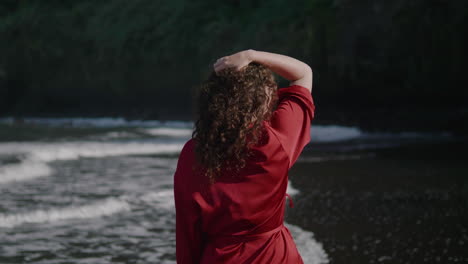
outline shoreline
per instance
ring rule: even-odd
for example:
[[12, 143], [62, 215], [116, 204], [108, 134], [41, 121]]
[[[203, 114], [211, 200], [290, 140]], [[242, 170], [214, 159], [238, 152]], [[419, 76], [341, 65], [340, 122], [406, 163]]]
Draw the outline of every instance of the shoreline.
[[[330, 106], [322, 106], [317, 103], [315, 117], [311, 124], [328, 125], [355, 126], [366, 132], [403, 132], [407, 131], [422, 132], [449, 132], [455, 135], [463, 135], [468, 134], [468, 108], [460, 106], [452, 107], [406, 107], [396, 108], [382, 107], [346, 108], [341, 108]], [[42, 118], [122, 118], [129, 121], [134, 120], [149, 120], [170, 121], [175, 120], [189, 122], [194, 120], [195, 116], [185, 108], [165, 109], [151, 109], [136, 111], [132, 111], [125, 109], [111, 109], [104, 111], [100, 110], [83, 112], [47, 113], [34, 114], [22, 113], [8, 113], [0, 114], [0, 118], [8, 117], [21, 118], [33, 117]]]

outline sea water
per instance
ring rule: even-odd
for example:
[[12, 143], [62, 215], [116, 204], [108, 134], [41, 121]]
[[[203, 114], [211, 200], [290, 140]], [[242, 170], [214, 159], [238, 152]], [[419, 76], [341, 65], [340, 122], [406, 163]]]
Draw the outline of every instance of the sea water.
[[[28, 125], [14, 125], [15, 120], [11, 118], [0, 119], [0, 124], [15, 132], [33, 127], [49, 127], [58, 131], [67, 127], [55, 139], [45, 134], [29, 141], [0, 141], [0, 263], [175, 263], [175, 214], [173, 196], [173, 175], [176, 167], [178, 155], [184, 144], [191, 136], [193, 126], [192, 122], [129, 121], [119, 118], [75, 118], [71, 119], [31, 118], [21, 120]], [[397, 142], [408, 137], [422, 137], [414, 134], [367, 134], [354, 127], [313, 125], [312, 142], [327, 144], [339, 142], [342, 149], [375, 146], [381, 137], [395, 137]], [[305, 263], [317, 264], [329, 261], [320, 241], [316, 240], [312, 230], [308, 230], [286, 223], [291, 232]], [[290, 185], [287, 192], [295, 196], [300, 192]], [[323, 159], [317, 156], [314, 160], [302, 159], [302, 162], [319, 162]], [[69, 134], [75, 129], [83, 132]]]

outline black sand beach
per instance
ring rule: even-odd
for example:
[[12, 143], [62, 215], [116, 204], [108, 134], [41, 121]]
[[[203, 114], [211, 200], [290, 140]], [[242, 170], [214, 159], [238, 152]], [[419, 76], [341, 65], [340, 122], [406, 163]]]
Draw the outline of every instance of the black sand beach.
[[287, 210], [286, 221], [311, 231], [315, 234], [317, 240], [321, 242], [329, 256], [331, 264], [354, 263], [468, 263], [468, 171], [466, 151], [468, 144], [466, 140], [456, 141], [413, 143], [382, 149], [371, 149], [351, 151], [344, 153], [329, 151], [330, 157], [335, 157], [327, 161], [313, 162], [316, 155], [326, 151], [313, 144], [308, 146], [289, 174], [293, 186], [301, 192], [294, 197], [295, 207]]

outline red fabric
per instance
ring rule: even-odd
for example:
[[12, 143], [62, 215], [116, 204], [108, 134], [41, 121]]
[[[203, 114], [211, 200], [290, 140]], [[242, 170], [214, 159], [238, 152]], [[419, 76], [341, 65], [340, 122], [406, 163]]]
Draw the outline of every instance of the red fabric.
[[209, 264], [278, 263], [303, 263], [289, 230], [283, 225], [288, 177], [288, 171], [295, 162], [304, 148], [310, 141], [310, 127], [315, 108], [311, 94], [306, 88], [296, 85], [278, 90], [279, 104], [271, 119], [264, 122], [266, 132], [260, 143], [253, 147], [254, 157], [248, 160], [245, 168], [237, 175], [232, 175], [226, 172], [211, 186], [200, 171], [191, 169], [195, 159], [193, 150], [195, 142], [191, 138], [184, 146], [180, 155], [174, 177], [174, 190], [176, 213], [176, 255], [178, 264]]

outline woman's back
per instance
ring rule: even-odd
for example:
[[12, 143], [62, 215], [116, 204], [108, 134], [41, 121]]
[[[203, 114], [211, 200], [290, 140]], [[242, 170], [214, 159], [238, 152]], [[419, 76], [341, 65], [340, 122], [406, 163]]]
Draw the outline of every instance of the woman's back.
[[310, 127], [315, 108], [310, 91], [298, 84], [278, 90], [278, 106], [269, 120], [263, 121], [264, 130], [257, 144], [249, 149], [254, 153], [246, 161], [245, 166], [238, 173], [224, 168], [212, 184], [199, 166], [193, 169], [196, 164], [195, 151], [195, 139], [188, 140], [180, 155], [176, 172], [174, 176], [174, 190], [176, 206], [176, 229], [177, 259], [179, 263], [303, 263], [289, 231], [283, 224], [286, 191], [288, 180], [288, 171], [297, 159], [304, 147], [310, 140]]

